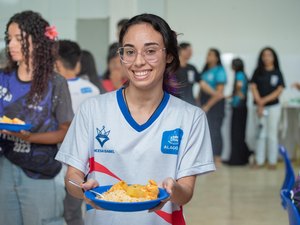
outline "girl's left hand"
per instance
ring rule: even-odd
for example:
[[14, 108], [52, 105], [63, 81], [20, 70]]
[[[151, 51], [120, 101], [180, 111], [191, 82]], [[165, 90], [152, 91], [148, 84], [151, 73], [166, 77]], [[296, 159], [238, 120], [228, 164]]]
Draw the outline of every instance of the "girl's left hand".
[[177, 183], [174, 179], [169, 177], [164, 180], [162, 184], [162, 188], [166, 189], [166, 190], [169, 194], [170, 196], [167, 198], [163, 200], [162, 200], [160, 204], [154, 208], [149, 210], [149, 212], [153, 212], [159, 210], [169, 201], [171, 201], [172, 197], [172, 194], [174, 189], [177, 184]]
[[32, 133], [28, 131], [22, 130], [19, 132], [14, 132], [6, 130], [0, 130], [0, 134], [1, 133], [14, 136], [21, 139], [25, 141], [28, 141], [29, 142], [30, 137]]

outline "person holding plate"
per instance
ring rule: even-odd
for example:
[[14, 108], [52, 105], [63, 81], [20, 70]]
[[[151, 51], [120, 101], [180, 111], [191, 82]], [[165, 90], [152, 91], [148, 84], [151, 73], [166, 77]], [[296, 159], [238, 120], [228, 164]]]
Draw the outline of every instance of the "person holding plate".
[[65, 193], [61, 163], [53, 159], [58, 150], [57, 144], [62, 142], [73, 116], [70, 94], [68, 89], [67, 82], [63, 77], [53, 72], [55, 59], [55, 51], [57, 32], [40, 14], [32, 11], [23, 11], [12, 16], [7, 24], [5, 34], [6, 48], [8, 56], [8, 63], [5, 69], [0, 74], [0, 117], [5, 115], [11, 118], [18, 118], [31, 125], [31, 130], [22, 130], [18, 132], [9, 131], [9, 127], [4, 130], [0, 130], [0, 181], [1, 185], [0, 198], [0, 218], [1, 224], [10, 225], [19, 225], [64, 224], [63, 213], [63, 201]]
[[[62, 145], [57, 155], [56, 159], [68, 165], [65, 184], [68, 190], [75, 197], [84, 198], [86, 202], [95, 208], [87, 208], [85, 222], [89, 225], [100, 225], [125, 224], [136, 225], [145, 224], [166, 225], [173, 224], [184, 225], [183, 206], [191, 200], [193, 193], [197, 176], [215, 170], [209, 130], [205, 113], [199, 108], [173, 96], [176, 86], [173, 75], [180, 65], [178, 54], [177, 35], [162, 18], [152, 14], [141, 14], [130, 19], [123, 27], [120, 33], [118, 53], [124, 70], [129, 80], [121, 89], [91, 98], [84, 102], [77, 111]], [[151, 211], [129, 212], [114, 212], [97, 208], [93, 202], [84, 196], [81, 189], [71, 184], [69, 180], [81, 183], [81, 187], [86, 191], [100, 186], [111, 185], [123, 180], [130, 184], [145, 184], [151, 179], [155, 181], [171, 195]]]

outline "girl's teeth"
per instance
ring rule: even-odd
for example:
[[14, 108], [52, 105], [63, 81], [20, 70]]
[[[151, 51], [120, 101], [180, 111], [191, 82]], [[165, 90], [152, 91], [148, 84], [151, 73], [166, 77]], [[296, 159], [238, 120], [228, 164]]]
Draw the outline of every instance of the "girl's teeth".
[[147, 71], [138, 71], [140, 72], [135, 72], [135, 75], [139, 76], [143, 76], [147, 74], [149, 72]]

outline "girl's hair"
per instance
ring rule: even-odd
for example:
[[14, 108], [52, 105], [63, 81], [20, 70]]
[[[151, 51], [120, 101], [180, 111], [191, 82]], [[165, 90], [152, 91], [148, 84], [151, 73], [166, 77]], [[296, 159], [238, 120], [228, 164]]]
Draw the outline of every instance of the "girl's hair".
[[151, 14], [142, 14], [136, 16], [132, 18], [125, 24], [123, 26], [120, 32], [119, 41], [120, 46], [124, 45], [123, 44], [123, 39], [129, 28], [134, 25], [139, 24], [145, 23], [149, 24], [158, 32], [162, 35], [163, 40], [166, 50], [166, 54], [172, 55], [173, 59], [172, 62], [167, 64], [166, 67], [163, 80], [163, 89], [168, 92], [176, 95], [176, 91], [178, 88], [177, 82], [174, 78], [174, 74], [179, 67], [180, 63], [178, 53], [178, 49], [177, 34], [170, 27], [165, 20], [158, 16]]
[[[214, 48], [210, 48], [208, 52], [213, 52], [215, 55], [217, 59], [217, 64], [218, 66], [222, 66], [221, 58], [220, 55], [220, 51], [218, 49]], [[202, 71], [202, 73], [208, 70], [209, 69], [208, 64], [209, 63], [206, 63]]]
[[239, 58], [236, 58], [232, 60], [232, 67], [235, 72], [240, 72], [238, 71], [244, 72], [244, 65], [243, 61]]
[[95, 60], [93, 55], [90, 51], [86, 50], [82, 50], [81, 53], [81, 70], [79, 74], [78, 75], [79, 77], [85, 75], [87, 75], [90, 81], [91, 82], [99, 88], [100, 88], [100, 82], [98, 76]]
[[[48, 82], [52, 75], [55, 59], [56, 52], [57, 50], [56, 41], [51, 39], [45, 35], [46, 29], [50, 24], [38, 13], [31, 11], [24, 11], [19, 13], [18, 13], [11, 17], [6, 26], [5, 37], [6, 46], [8, 54], [8, 64], [5, 70], [7, 72], [11, 72], [18, 68], [17, 62], [13, 61], [8, 49], [9, 40], [8, 33], [9, 26], [13, 23], [17, 24], [21, 32], [21, 39], [22, 53], [25, 59], [25, 63], [27, 66], [27, 70], [29, 70], [30, 57], [32, 61], [32, 65], [31, 65], [33, 76], [31, 87], [27, 101], [28, 103], [37, 104], [43, 97], [46, 92], [47, 92]], [[32, 40], [32, 55], [30, 56], [29, 45], [29, 36]]]
[[270, 47], [266, 47], [262, 49], [259, 55], [257, 66], [257, 68], [256, 69], [260, 71], [264, 71], [265, 70], [265, 66], [263, 62], [262, 57], [263, 53], [267, 50], [271, 51], [273, 55], [274, 59], [274, 67], [276, 70], [280, 70], [280, 68], [278, 58], [276, 53], [274, 49]]
[[106, 58], [107, 62], [107, 68], [104, 74], [103, 75], [103, 79], [105, 80], [110, 79], [110, 72], [108, 66], [110, 61], [116, 57], [118, 57], [118, 50], [119, 46], [120, 46], [118, 42], [115, 42], [110, 45], [109, 44], [107, 56]]

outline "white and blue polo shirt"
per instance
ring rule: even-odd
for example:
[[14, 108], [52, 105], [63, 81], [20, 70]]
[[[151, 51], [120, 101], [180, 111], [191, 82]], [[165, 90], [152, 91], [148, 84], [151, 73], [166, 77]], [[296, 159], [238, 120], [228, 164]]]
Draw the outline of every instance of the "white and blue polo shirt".
[[[152, 117], [144, 124], [140, 125], [132, 118], [126, 106], [122, 93], [122, 89], [88, 99], [80, 107], [72, 123], [56, 158], [57, 159], [80, 170], [90, 178], [96, 179], [100, 185], [109, 185], [114, 184], [121, 180], [134, 184], [146, 184], [150, 178], [159, 183], [168, 177], [179, 179], [186, 176], [197, 175], [215, 170], [212, 151], [210, 135], [205, 113], [199, 108], [185, 102], [165, 92], [163, 99]], [[172, 224], [181, 225], [185, 224], [182, 212], [182, 207], [168, 202], [161, 210], [151, 213], [146, 211], [136, 212], [115, 212], [90, 209], [86, 212], [86, 225], [105, 225], [122, 224], [138, 225], [143, 224], [168, 225]]]

